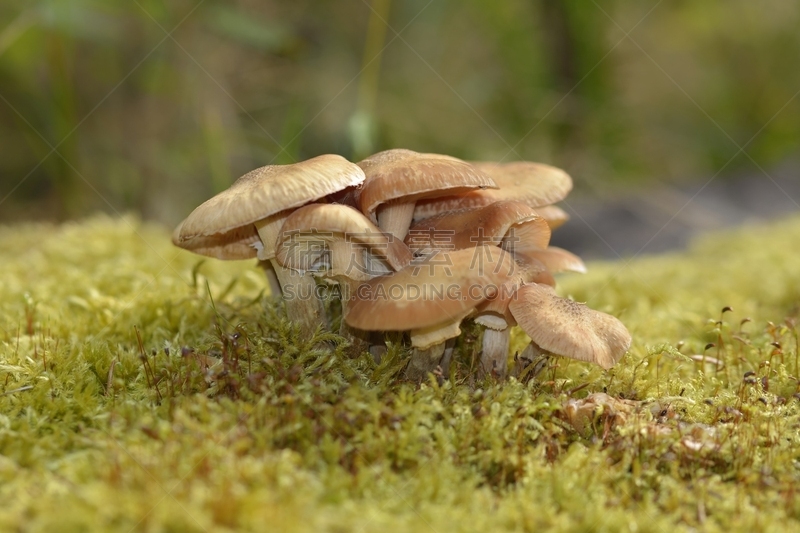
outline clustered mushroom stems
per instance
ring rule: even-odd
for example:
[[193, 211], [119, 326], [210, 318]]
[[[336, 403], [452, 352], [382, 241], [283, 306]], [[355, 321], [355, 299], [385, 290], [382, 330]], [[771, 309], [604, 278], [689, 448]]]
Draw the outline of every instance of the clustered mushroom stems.
[[[536, 373], [550, 353], [611, 367], [627, 352], [632, 338], [618, 319], [556, 295], [552, 273], [568, 270], [583, 272], [581, 259], [564, 250], [549, 247], [550, 231], [564, 222], [568, 215], [552, 204], [565, 198], [573, 183], [564, 171], [538, 163], [469, 163], [450, 157], [398, 149], [377, 153], [356, 165], [338, 156], [326, 155], [292, 165], [263, 167], [245, 175], [224, 192], [198, 207], [173, 233], [173, 243], [199, 253], [227, 259], [243, 259], [257, 254], [274, 294], [283, 294], [288, 319], [299, 326], [303, 339], [309, 340], [318, 330], [330, 327], [312, 272], [295, 268], [281, 256], [286, 268], [276, 259], [288, 216], [314, 210], [333, 193], [351, 208], [359, 206], [362, 214], [376, 220], [384, 237], [393, 236], [404, 260], [394, 253], [381, 274], [363, 271], [373, 245], [334, 238], [328, 241], [330, 277], [340, 285], [342, 315], [339, 333], [351, 342], [351, 356], [367, 352], [380, 355], [386, 350], [370, 345], [370, 336], [376, 332], [409, 331], [412, 351], [405, 378], [419, 383], [438, 368], [447, 375], [462, 320], [473, 313], [484, 328], [478, 376], [504, 379], [507, 374], [511, 327], [517, 323], [532, 341], [518, 358], [514, 371], [518, 375], [531, 363]], [[409, 260], [416, 249], [406, 239], [412, 229], [420, 223], [430, 230], [454, 229], [463, 244], [459, 248], [441, 247], [439, 251], [466, 262], [477, 253], [488, 259], [496, 248], [505, 248], [497, 260], [523, 265], [510, 299], [497, 300], [491, 295], [441, 301], [434, 311], [425, 301], [359, 300], [359, 285], [401, 282], [422, 284]], [[200, 217], [220, 208], [235, 219], [249, 229], [230, 234], [239, 241], [225, 241], [214, 236], [229, 229], [198, 229]], [[511, 283], [511, 275], [477, 274], [471, 267], [459, 270], [459, 282], [495, 286]], [[493, 210], [517, 229], [514, 242], [504, 238], [508, 227], [501, 231], [483, 215]], [[273, 200], [286, 189], [286, 175], [297, 184], [296, 193], [285, 205]], [[446, 170], [450, 184], [429, 186], [437, 172]], [[487, 240], [474, 244], [473, 231], [494, 231]], [[324, 182], [326, 190], [305, 195], [311, 183]], [[380, 196], [376, 187], [393, 180], [389, 195]], [[260, 242], [254, 240], [251, 223], [255, 225]], [[487, 209], [471, 220], [472, 210]], [[265, 217], [253, 222], [252, 211]], [[427, 246], [435, 250], [439, 245], [433, 240]], [[429, 283], [442, 283], [430, 274]], [[375, 184], [368, 195], [363, 191]]]
[[[300, 273], [284, 267], [273, 256], [269, 260], [282, 291], [285, 297], [286, 287], [292, 287], [293, 298], [284, 298], [287, 315], [290, 321], [299, 325], [304, 339], [310, 339], [321, 325], [324, 330], [328, 328], [327, 319], [323, 303], [317, 296], [316, 281], [309, 272]], [[263, 243], [274, 243], [278, 241], [284, 214], [282, 213], [256, 222], [258, 233]]]

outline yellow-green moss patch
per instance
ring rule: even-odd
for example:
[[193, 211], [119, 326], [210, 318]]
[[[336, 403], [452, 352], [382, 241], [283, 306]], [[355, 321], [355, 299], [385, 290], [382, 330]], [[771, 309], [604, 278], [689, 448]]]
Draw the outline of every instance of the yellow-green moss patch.
[[[792, 531], [800, 527], [800, 504], [795, 493], [800, 474], [797, 325], [800, 302], [800, 219], [703, 238], [686, 253], [591, 265], [589, 275], [561, 278], [559, 291], [621, 318], [635, 338], [631, 352], [611, 372], [556, 358], [536, 379], [503, 384], [475, 383], [469, 369], [480, 331], [467, 325], [451, 380], [415, 388], [395, 381], [406, 355], [394, 335], [387, 360], [378, 368], [367, 358], [347, 360], [339, 337], [327, 334], [303, 344], [269, 299], [260, 270], [250, 262], [203, 261], [170, 245], [167, 231], [134, 220], [98, 218], [61, 226], [33, 225], [0, 228], [0, 530], [61, 531], [539, 531], [549, 529], [571, 531]], [[631, 401], [631, 412], [623, 415], [608, 407], [594, 412], [583, 427], [569, 417], [565, 405], [599, 392]]]

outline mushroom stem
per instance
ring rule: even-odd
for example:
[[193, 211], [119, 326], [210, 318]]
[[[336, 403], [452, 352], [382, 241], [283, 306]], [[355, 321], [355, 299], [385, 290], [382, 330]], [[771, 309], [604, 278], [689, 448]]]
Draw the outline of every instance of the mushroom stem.
[[388, 350], [385, 344], [380, 345], [376, 344], [372, 344], [369, 348], [369, 352], [373, 358], [374, 362], [378, 365], [380, 365]]
[[263, 270], [268, 282], [271, 296], [276, 297], [280, 297], [282, 294], [282, 289], [275, 270], [269, 261], [259, 260], [258, 264]]
[[412, 222], [415, 206], [415, 202], [389, 202], [380, 206], [377, 211], [377, 215], [378, 225], [381, 230], [392, 235], [401, 241], [405, 239]]
[[343, 241], [335, 241], [329, 244], [331, 274], [336, 277], [340, 284], [345, 282], [345, 276], [352, 278], [361, 276], [359, 260], [363, 255], [363, 249], [354, 244]]
[[518, 379], [525, 378], [532, 379], [544, 369], [549, 358], [549, 354], [543, 352], [538, 345], [531, 341], [527, 347], [520, 353], [516, 360], [513, 374]]
[[500, 380], [505, 379], [507, 372], [507, 364], [510, 339], [510, 327], [501, 330], [497, 330], [487, 327], [483, 332], [482, 351], [478, 373], [479, 377], [493, 376]]
[[339, 335], [345, 338], [350, 344], [347, 351], [350, 356], [354, 358], [359, 356], [370, 349], [369, 332], [357, 329], [348, 325], [345, 318], [347, 316], [349, 303], [354, 298], [354, 294], [358, 286], [358, 282], [348, 278], [342, 274], [334, 277], [339, 284], [342, 316], [340, 326]]
[[339, 331], [339, 335], [343, 337], [348, 341], [350, 345], [347, 351], [351, 358], [355, 358], [358, 357], [365, 352], [369, 352], [371, 345], [369, 339], [369, 332], [367, 332], [350, 327], [342, 317]]
[[442, 358], [445, 351], [445, 341], [423, 349], [413, 348], [411, 359], [405, 373], [407, 379], [420, 384], [427, 376], [427, 374], [434, 371]]
[[324, 329], [328, 328], [327, 319], [322, 301], [318, 298], [316, 282], [310, 274], [306, 273], [301, 274], [292, 270], [282, 267], [274, 258], [270, 260], [282, 288], [288, 319], [300, 326], [303, 339], [307, 340], [313, 336], [320, 325]]
[[348, 310], [349, 303], [353, 298], [359, 282], [356, 278], [369, 278], [364, 272], [359, 260], [363, 261], [365, 254], [363, 249], [355, 244], [342, 241], [336, 241], [330, 244], [330, 262], [332, 278], [338, 282], [339, 287], [342, 315], [339, 335], [345, 338], [350, 344], [348, 354], [354, 358], [360, 356], [363, 352], [368, 351], [370, 346], [368, 332], [350, 327], [345, 320]]
[[[328, 328], [324, 307], [316, 292], [316, 282], [309, 273], [301, 273], [285, 268], [278, 263], [273, 254], [269, 259], [281, 288], [286, 307], [287, 315], [290, 321], [299, 325], [304, 339], [310, 339], [321, 324], [324, 330]], [[273, 250], [278, 239], [283, 222], [287, 215], [285, 211], [261, 220], [255, 223], [257, 229], [265, 250]]]
[[445, 377], [449, 377], [449, 371], [455, 346], [456, 338], [451, 338], [446, 341], [445, 344], [444, 354], [439, 364], [442, 368], [442, 372]]

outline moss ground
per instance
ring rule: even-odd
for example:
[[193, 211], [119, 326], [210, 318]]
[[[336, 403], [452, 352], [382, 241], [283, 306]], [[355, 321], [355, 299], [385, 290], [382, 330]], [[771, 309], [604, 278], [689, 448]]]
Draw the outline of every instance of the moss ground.
[[[480, 331], [468, 325], [450, 380], [414, 387], [396, 380], [406, 356], [395, 337], [383, 365], [345, 358], [340, 338], [330, 335], [302, 344], [265, 294], [263, 276], [253, 264], [206, 261], [171, 247], [166, 231], [134, 220], [98, 218], [61, 226], [31, 225], [0, 228], [0, 530], [7, 531], [472, 531], [796, 531], [800, 526], [800, 416], [797, 319], [800, 311], [800, 219], [703, 238], [685, 253], [590, 265], [590, 275], [561, 278], [560, 291], [620, 317], [635, 337], [631, 352], [610, 372], [555, 357], [538, 377], [501, 384], [475, 382], [469, 369]], [[580, 418], [587, 396], [600, 391], [615, 399]]]

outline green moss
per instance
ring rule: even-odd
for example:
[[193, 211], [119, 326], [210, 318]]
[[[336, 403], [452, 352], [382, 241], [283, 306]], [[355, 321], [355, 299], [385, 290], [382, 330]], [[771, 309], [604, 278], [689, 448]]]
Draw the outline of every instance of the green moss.
[[[800, 417], [798, 410], [797, 314], [800, 301], [800, 262], [792, 246], [800, 240], [800, 219], [704, 238], [683, 254], [590, 265], [590, 274], [561, 279], [560, 291], [622, 318], [636, 339], [630, 353], [610, 372], [572, 361], [554, 358], [537, 379], [503, 384], [475, 383], [469, 371], [479, 332], [468, 325], [450, 381], [414, 387], [396, 381], [407, 354], [393, 335], [389, 355], [379, 368], [367, 358], [348, 360], [338, 337], [326, 334], [304, 344], [264, 293], [262, 275], [253, 264], [206, 261], [171, 247], [166, 231], [130, 219], [97, 218], [57, 227], [41, 225], [0, 228], [0, 500], [0, 530], [117, 531], [304, 531], [471, 530], [678, 531], [702, 527], [710, 531], [794, 530], [800, 527], [800, 503], [796, 497]], [[573, 424], [564, 405], [600, 391], [633, 401], [625, 416], [609, 407], [592, 414], [585, 425]], [[724, 363], [718, 366], [689, 358], [703, 353]], [[513, 344], [520, 348], [526, 339], [519, 333]]]

